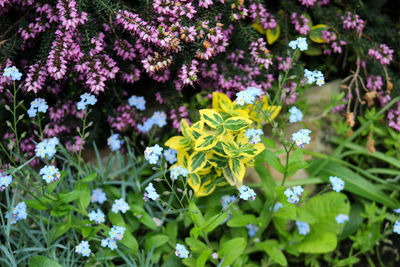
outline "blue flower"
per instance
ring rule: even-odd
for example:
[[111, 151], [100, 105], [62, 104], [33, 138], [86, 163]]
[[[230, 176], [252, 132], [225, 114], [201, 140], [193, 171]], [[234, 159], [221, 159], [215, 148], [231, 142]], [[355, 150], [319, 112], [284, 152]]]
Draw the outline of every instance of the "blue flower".
[[35, 117], [38, 111], [44, 113], [47, 111], [48, 107], [48, 106], [46, 102], [43, 98], [37, 98], [31, 102], [30, 108], [27, 112], [29, 117]]
[[158, 112], [154, 112], [154, 114], [142, 124], [138, 124], [137, 126], [140, 131], [145, 133], [146, 132], [147, 132], [155, 125], [162, 127], [166, 125], [166, 115], [164, 112], [156, 111]]
[[177, 160], [177, 154], [179, 152], [171, 148], [169, 149], [164, 151], [164, 156], [166, 159], [170, 164], [174, 164]]
[[398, 214], [400, 214], [400, 208], [396, 209], [394, 209], [394, 212]]
[[284, 193], [287, 197], [288, 202], [292, 204], [298, 203], [300, 200], [300, 196], [304, 190], [301, 186], [294, 186], [296, 187], [292, 187], [292, 189], [288, 188], [284, 191]]
[[273, 210], [273, 212], [275, 212], [279, 210], [279, 209], [283, 207], [283, 204], [279, 202], [275, 204]]
[[232, 202], [236, 200], [236, 197], [234, 196], [224, 195], [226, 196], [221, 197], [221, 200], [220, 201], [223, 208], [225, 208]]
[[110, 229], [109, 234], [110, 238], [116, 240], [122, 240], [123, 237], [126, 230], [126, 228], [122, 226], [114, 226]]
[[253, 201], [255, 199], [256, 195], [256, 194], [253, 189], [250, 188], [244, 185], [242, 185], [239, 189], [240, 194], [239, 197], [244, 200], [248, 200], [249, 199]]
[[96, 213], [96, 211], [92, 211], [88, 214], [89, 218], [90, 221], [94, 221], [97, 224], [104, 223], [105, 221], [105, 216], [103, 212], [99, 209], [98, 208]]
[[261, 136], [264, 134], [262, 130], [260, 129], [259, 129], [250, 128], [246, 130], [245, 135], [248, 139], [249, 139], [250, 143], [255, 144], [259, 143], [261, 140]]
[[112, 151], [116, 151], [120, 149], [122, 144], [123, 144], [123, 140], [119, 140], [119, 134], [117, 133], [112, 135], [107, 139], [107, 143], [111, 150]]
[[181, 258], [188, 258], [189, 254], [188, 250], [186, 249], [184, 245], [177, 243], [176, 246], [176, 250], [175, 252], [176, 256], [180, 257]]
[[296, 107], [294, 106], [290, 109], [289, 110], [290, 115], [289, 117], [289, 121], [290, 123], [294, 123], [302, 121], [303, 117], [303, 116], [302, 112]]
[[97, 188], [93, 190], [92, 189], [91, 201], [92, 203], [97, 202], [100, 204], [102, 204], [107, 200], [106, 195], [101, 188]]
[[162, 154], [163, 147], [162, 149], [157, 143], [156, 145], [151, 147], [147, 147], [144, 152], [145, 158], [150, 164], [157, 164]]
[[22, 72], [21, 74], [18, 69], [14, 66], [6, 68], [5, 67], [3, 74], [4, 77], [11, 77], [13, 81], [17, 80], [20, 80], [22, 76]]
[[339, 225], [340, 224], [341, 224], [345, 222], [345, 221], [349, 221], [349, 216], [344, 214], [339, 214], [335, 219]]
[[396, 220], [395, 223], [393, 231], [398, 234], [400, 234], [400, 221]]
[[82, 242], [75, 247], [75, 252], [83, 256], [88, 257], [90, 256], [91, 250], [89, 246], [89, 245], [88, 241], [80, 241]]
[[36, 156], [45, 159], [50, 159], [55, 155], [56, 151], [55, 147], [59, 144], [59, 141], [57, 137], [52, 137], [54, 138], [46, 139], [36, 145], [35, 152]]
[[146, 192], [144, 194], [144, 199], [147, 200], [149, 198], [153, 200], [157, 200], [160, 196], [156, 191], [155, 188], [154, 188], [152, 183], [149, 183], [147, 187], [145, 189]]
[[22, 220], [27, 218], [26, 206], [25, 202], [20, 202], [14, 207], [11, 213], [8, 213], [4, 216], [9, 220], [11, 224], [15, 224], [17, 221]]
[[0, 172], [0, 191], [4, 191], [5, 189], [6, 188], [11, 184], [13, 179], [11, 175], [10, 175], [5, 172]]
[[248, 234], [251, 238], [254, 237], [259, 229], [260, 228], [253, 224], [249, 224], [245, 227], [248, 229]]
[[87, 93], [85, 93], [80, 96], [81, 100], [77, 103], [77, 108], [78, 110], [82, 110], [86, 108], [86, 105], [94, 105], [97, 101], [96, 97], [94, 95]]
[[329, 180], [331, 183], [334, 191], [339, 192], [344, 189], [344, 185], [345, 185], [344, 181], [342, 179], [335, 176], [331, 176], [330, 175]]
[[176, 165], [172, 167], [170, 175], [171, 176], [171, 180], [176, 180], [180, 175], [186, 178], [189, 173], [189, 171], [181, 166], [178, 166]]
[[146, 102], [143, 96], [138, 96], [132, 95], [128, 100], [129, 105], [132, 106], [133, 106], [140, 110], [145, 110], [145, 106]]
[[311, 132], [311, 130], [306, 129], [302, 129], [297, 132], [292, 134], [292, 139], [296, 144], [298, 147], [303, 148], [304, 146], [304, 144], [309, 144], [311, 139], [309, 136], [309, 135]]
[[325, 82], [323, 73], [321, 71], [313, 70], [315, 71], [310, 71], [306, 69], [304, 71], [304, 75], [307, 80], [308, 85], [309, 84], [313, 84], [315, 81], [318, 86], [322, 86]]
[[60, 177], [60, 174], [59, 169], [52, 165], [47, 165], [49, 166], [44, 166], [44, 167], [40, 169], [39, 173], [42, 177], [42, 179], [46, 181], [48, 183], [50, 183], [54, 181], [58, 181]]
[[242, 106], [246, 104], [253, 104], [257, 97], [261, 96], [262, 92], [260, 89], [253, 87], [248, 87], [247, 89], [236, 93], [237, 98], [236, 101], [237, 104]]
[[298, 228], [299, 234], [303, 235], [307, 235], [310, 231], [310, 227], [308, 223], [299, 221], [296, 221], [296, 224]]
[[304, 51], [308, 49], [308, 45], [305, 37], [299, 37], [295, 40], [290, 41], [288, 45], [289, 45], [290, 48], [295, 49], [299, 48], [302, 51]]
[[124, 213], [131, 208], [129, 206], [123, 198], [119, 199], [117, 199], [112, 206], [112, 212], [114, 213], [118, 213], [120, 210], [123, 214]]

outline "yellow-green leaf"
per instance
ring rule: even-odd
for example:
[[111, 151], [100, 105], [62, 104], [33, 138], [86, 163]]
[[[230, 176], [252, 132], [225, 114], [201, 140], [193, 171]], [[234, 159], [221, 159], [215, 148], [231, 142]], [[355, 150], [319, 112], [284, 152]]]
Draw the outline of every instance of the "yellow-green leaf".
[[165, 146], [169, 147], [176, 150], [186, 150], [190, 149], [191, 145], [190, 146], [191, 141], [189, 138], [181, 136], [173, 136], [165, 142]]
[[195, 173], [191, 173], [188, 177], [188, 183], [194, 191], [195, 193], [199, 188], [201, 183], [201, 179], [199, 175]]
[[319, 43], [326, 43], [327, 41], [321, 37], [322, 35], [322, 31], [327, 29], [328, 26], [324, 24], [318, 24], [312, 27], [311, 26], [311, 30], [309, 34], [310, 39], [314, 42]]
[[193, 138], [191, 134], [190, 128], [188, 124], [185, 119], [181, 119], [181, 131], [183, 135], [183, 136], [188, 137], [189, 137]]
[[252, 27], [258, 31], [259, 33], [264, 35], [265, 33], [265, 31], [262, 26], [258, 23], [254, 23], [253, 22]]
[[224, 157], [216, 153], [209, 153], [207, 158], [209, 163], [213, 165], [214, 167], [219, 168], [225, 168], [228, 164], [228, 160], [230, 160], [226, 157]]
[[195, 148], [193, 148], [197, 151], [201, 151], [206, 150], [213, 148], [216, 145], [217, 141], [217, 140], [214, 135], [208, 134], [202, 134], [195, 142]]
[[203, 109], [198, 112], [200, 112], [201, 120], [205, 123], [212, 128], [216, 129], [221, 127], [223, 122], [223, 119], [221, 115], [216, 111], [212, 109]]
[[226, 180], [229, 184], [233, 186], [234, 184], [235, 186], [236, 181], [236, 177], [234, 173], [232, 171], [229, 166], [228, 166], [223, 169], [223, 174]]
[[210, 180], [201, 185], [201, 186], [198, 191], [195, 191], [195, 196], [198, 197], [206, 196], [210, 194], [214, 191], [216, 186], [214, 182], [215, 181]]
[[190, 173], [193, 173], [200, 170], [206, 165], [207, 161], [206, 157], [206, 153], [201, 151], [196, 151], [198, 152], [194, 152], [189, 158], [189, 163], [188, 165]]
[[230, 158], [229, 161], [229, 167], [234, 175], [236, 180], [240, 181], [240, 183], [243, 179], [245, 174], [245, 167], [242, 161], [238, 159], [234, 158]]
[[250, 144], [250, 143], [240, 147], [240, 154], [238, 155], [242, 155], [248, 157], [254, 157], [261, 153], [264, 149], [265, 148], [264, 144], [260, 142], [254, 145]]
[[278, 115], [280, 112], [282, 107], [280, 106], [269, 106], [264, 109], [270, 114], [270, 116], [267, 120], [266, 118], [266, 123], [273, 121]]
[[277, 27], [272, 29], [267, 29], [266, 31], [266, 35], [268, 44], [272, 44], [279, 38], [280, 34], [280, 26], [281, 25], [277, 24]]
[[215, 109], [219, 111], [224, 111], [222, 112], [230, 113], [233, 109], [233, 104], [231, 100], [223, 93], [218, 92], [214, 92], [213, 94], [212, 103], [213, 109]]
[[223, 124], [225, 129], [231, 131], [238, 131], [247, 127], [253, 122], [249, 119], [241, 117], [232, 117], [226, 120], [225, 120]]

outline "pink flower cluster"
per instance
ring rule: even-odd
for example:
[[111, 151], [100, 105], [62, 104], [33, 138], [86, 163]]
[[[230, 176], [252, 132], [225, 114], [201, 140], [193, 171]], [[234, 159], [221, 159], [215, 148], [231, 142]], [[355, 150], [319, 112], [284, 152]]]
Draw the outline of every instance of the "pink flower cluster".
[[291, 16], [291, 23], [295, 25], [295, 30], [299, 32], [299, 33], [303, 35], [307, 35], [310, 31], [310, 27], [308, 24], [310, 21], [302, 14], [298, 14], [295, 12], [293, 12]]
[[41, 6], [40, 4], [36, 4], [36, 13], [39, 15], [35, 18], [34, 22], [29, 23], [27, 29], [21, 28], [19, 28], [18, 32], [20, 33], [22, 38], [25, 40], [27, 40], [31, 38], [35, 38], [37, 34], [41, 33], [46, 31], [46, 29], [50, 28], [50, 23], [59, 21], [57, 16], [56, 16], [52, 7], [47, 4], [45, 4]]
[[253, 22], [258, 23], [262, 26], [264, 30], [268, 29], [272, 29], [277, 27], [277, 24], [275, 19], [273, 15], [267, 12], [267, 11], [264, 6], [260, 3], [252, 3], [249, 7], [248, 11], [250, 19], [251, 17], [253, 21]]
[[179, 79], [174, 81], [176, 86], [176, 90], [181, 91], [184, 85], [189, 85], [193, 86], [193, 84], [198, 78], [197, 74], [198, 72], [198, 67], [199, 63], [197, 60], [193, 59], [188, 65], [182, 65], [181, 69], [179, 71], [178, 78]]
[[329, 3], [331, 1], [329, 0], [318, 0], [320, 1], [316, 0], [300, 0], [298, 1], [302, 3], [301, 4], [307, 7], [314, 6], [317, 2], [319, 6], [325, 5]]
[[171, 109], [170, 114], [170, 119], [172, 120], [172, 124], [174, 128], [178, 130], [180, 133], [181, 129], [180, 130], [181, 123], [181, 119], [185, 119], [188, 124], [191, 125], [191, 123], [188, 118], [189, 113], [188, 112], [185, 106], [180, 106], [179, 108], [175, 109]]
[[323, 30], [321, 33], [321, 38], [327, 41], [327, 43], [331, 45], [331, 47], [324, 46], [324, 54], [332, 55], [331, 54], [332, 52], [341, 54], [342, 52], [342, 46], [347, 44], [345, 41], [341, 40], [337, 40], [337, 37], [335, 33], [331, 31], [327, 30]]
[[370, 57], [375, 59], [379, 61], [381, 65], [389, 65], [393, 57], [394, 50], [389, 48], [386, 44], [382, 44], [378, 47], [380, 48], [373, 48], [369, 49], [368, 54]]
[[294, 103], [296, 101], [298, 93], [296, 91], [297, 85], [295, 82], [291, 81], [287, 81], [282, 87], [282, 94], [281, 101], [285, 103], [286, 105], [290, 105]]
[[125, 104], [120, 106], [114, 110], [112, 115], [108, 116], [107, 120], [112, 129], [116, 132], [123, 133], [129, 130], [137, 130], [137, 123], [140, 119], [139, 115], [136, 113], [136, 109], [128, 104], [128, 103]]
[[272, 66], [272, 56], [269, 51], [266, 47], [266, 43], [265, 43], [263, 38], [260, 38], [256, 41], [251, 43], [249, 48], [250, 48], [251, 59], [252, 59], [254, 63], [264, 67], [266, 69], [268, 69], [271, 64]]
[[388, 110], [387, 118], [389, 122], [388, 123], [389, 126], [396, 130], [400, 132], [400, 101], [399, 101], [394, 105], [396, 106]]
[[347, 16], [342, 16], [341, 18], [343, 22], [343, 29], [356, 29], [357, 33], [360, 34], [365, 26], [365, 21], [359, 18], [359, 15], [349, 12], [348, 11]]

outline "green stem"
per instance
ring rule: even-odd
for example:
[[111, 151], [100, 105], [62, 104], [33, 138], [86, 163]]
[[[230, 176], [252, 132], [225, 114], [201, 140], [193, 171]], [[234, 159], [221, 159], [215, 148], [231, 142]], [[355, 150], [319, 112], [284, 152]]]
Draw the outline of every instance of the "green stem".
[[13, 131], [15, 135], [17, 151], [18, 155], [18, 159], [21, 161], [22, 161], [21, 157], [21, 153], [19, 145], [19, 139], [17, 129], [17, 119], [16, 115], [17, 105], [16, 103], [17, 99], [16, 93], [17, 95], [17, 90], [15, 85], [15, 81], [13, 81], [13, 86], [14, 90], [13, 97], [13, 119], [14, 124]]
[[281, 186], [285, 186], [284, 185], [287, 178], [288, 169], [289, 165], [289, 155], [292, 149], [293, 149], [294, 143], [290, 143], [292, 144], [290, 146], [288, 150], [286, 146], [284, 143], [284, 148], [286, 152], [286, 162], [285, 166], [284, 175], [281, 185]]

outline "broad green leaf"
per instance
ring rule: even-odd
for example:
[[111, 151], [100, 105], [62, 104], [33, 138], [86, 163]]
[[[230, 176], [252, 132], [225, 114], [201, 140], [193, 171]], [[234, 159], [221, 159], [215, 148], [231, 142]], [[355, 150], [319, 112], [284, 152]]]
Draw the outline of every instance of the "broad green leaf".
[[37, 199], [33, 199], [25, 200], [26, 205], [29, 207], [31, 207], [38, 210], [44, 210], [48, 209], [48, 208], [52, 201], [49, 199], [42, 196]]
[[130, 232], [126, 231], [124, 234], [124, 236], [120, 242], [124, 245], [129, 248], [131, 252], [133, 252], [137, 251], [138, 247], [138, 243], [136, 239]]
[[51, 259], [44, 256], [38, 255], [34, 255], [36, 256], [31, 257], [29, 261], [29, 267], [63, 267], [59, 263]]
[[92, 173], [88, 175], [83, 179], [79, 181], [81, 182], [90, 182], [96, 179], [97, 177], [97, 173]]
[[[155, 223], [150, 215], [144, 210], [142, 206], [135, 204], [131, 204], [129, 205], [131, 209], [132, 210], [130, 210], [134, 216], [139, 218], [139, 222], [140, 222], [148, 227], [153, 230], [159, 230], [158, 226]], [[118, 219], [119, 221], [121, 220], [119, 219]], [[109, 215], [110, 217], [110, 212]]]
[[191, 174], [192, 173], [193, 173], [200, 170], [206, 165], [207, 161], [206, 157], [206, 153], [201, 151], [197, 151], [190, 155], [188, 164], [188, 168]]
[[303, 52], [307, 55], [310, 56], [318, 56], [322, 54], [322, 50], [320, 46], [318, 45], [310, 44], [312, 45], [309, 45], [307, 50]]
[[222, 223], [229, 217], [228, 213], [225, 212], [220, 215], [221, 214], [217, 214], [209, 218], [206, 222], [204, 228], [205, 233], [208, 233], [212, 231]]
[[62, 193], [58, 195], [59, 200], [64, 203], [68, 203], [78, 199], [81, 197], [81, 191], [75, 190], [73, 190], [73, 191], [65, 193]]
[[218, 155], [220, 154], [214, 153], [209, 153], [207, 157], [208, 162], [214, 166], [214, 167], [219, 168], [225, 168], [228, 164], [229, 158]]
[[161, 234], [158, 234], [148, 237], [145, 238], [145, 247], [147, 250], [151, 250], [153, 248], [157, 248], [162, 246], [166, 243], [168, 242], [169, 238], [167, 235]]
[[223, 117], [216, 111], [212, 109], [203, 109], [198, 112], [200, 112], [201, 120], [205, 123], [212, 128], [216, 129], [221, 128], [223, 121]]
[[197, 258], [196, 263], [196, 267], [204, 267], [206, 263], [212, 252], [211, 248], [206, 250], [202, 251], [199, 257]]
[[327, 41], [321, 37], [322, 35], [322, 31], [323, 31], [327, 29], [327, 25], [323, 24], [319, 24], [314, 26], [312, 26], [310, 31], [309, 36], [312, 41], [316, 43], [326, 43]]
[[192, 138], [191, 131], [189, 126], [185, 119], [181, 119], [181, 131], [183, 135], [183, 136]]
[[111, 209], [108, 213], [108, 218], [113, 225], [120, 226], [125, 226], [125, 222], [121, 214], [119, 213], [114, 213]]
[[[383, 192], [377, 187], [361, 176], [357, 174], [348, 168], [343, 166], [340, 164], [330, 161], [328, 161], [322, 170], [318, 173], [316, 175], [320, 177], [327, 182], [329, 182], [329, 176], [335, 176], [339, 177], [345, 181], [345, 186], [344, 190], [348, 191], [356, 195], [361, 196], [365, 198], [388, 206], [393, 209], [400, 207], [400, 203], [396, 200]], [[317, 167], [325, 161], [323, 160], [312, 160], [312, 164], [307, 169], [309, 173], [312, 173]]]
[[267, 149], [263, 151], [263, 154], [264, 158], [268, 164], [270, 164], [274, 169], [283, 174], [285, 171], [285, 167], [281, 164], [280, 159], [276, 155], [275, 153]]
[[223, 122], [223, 125], [226, 130], [233, 131], [238, 131], [243, 129], [249, 126], [252, 122], [251, 120], [243, 117], [240, 117], [236, 116], [238, 117], [233, 117], [229, 118]]
[[307, 235], [297, 246], [299, 252], [304, 253], [313, 253], [311, 254], [327, 253], [332, 251], [336, 248], [337, 242], [337, 240], [336, 235], [330, 232], [315, 232]]
[[228, 183], [233, 186], [234, 185], [235, 185], [237, 177], [236, 176], [232, 171], [230, 167], [229, 166], [223, 169], [223, 174]]
[[67, 222], [62, 222], [55, 225], [53, 230], [52, 233], [52, 242], [53, 242], [59, 237], [68, 231], [71, 227], [71, 225]]
[[277, 24], [277, 27], [272, 29], [267, 29], [266, 31], [266, 35], [268, 44], [272, 44], [279, 38], [280, 34], [280, 26], [281, 25]]
[[192, 219], [192, 220], [196, 226], [201, 227], [203, 227], [205, 224], [205, 220], [200, 210], [192, 200], [189, 205], [189, 215]]
[[251, 214], [241, 215], [243, 214], [238, 214], [237, 216], [233, 215], [231, 219], [227, 221], [227, 225], [230, 227], [242, 227], [246, 226], [250, 223], [255, 223], [257, 220], [255, 216]]
[[246, 246], [246, 241], [244, 238], [238, 237], [239, 238], [234, 238], [221, 244], [220, 249], [218, 252], [219, 256], [224, 259], [222, 266], [225, 267], [232, 264], [243, 252]]
[[269, 257], [277, 263], [282, 266], [287, 266], [287, 260], [284, 254], [278, 247], [279, 244], [278, 241], [274, 240], [275, 239], [271, 239], [266, 241], [256, 243], [256, 246], [260, 248], [266, 252]]
[[197, 239], [191, 238], [185, 238], [185, 243], [189, 246], [191, 251], [194, 252], [199, 252], [208, 249], [208, 246], [201, 241]]
[[64, 217], [68, 216], [73, 208], [73, 206], [68, 204], [63, 204], [56, 207], [51, 210], [50, 214], [55, 217]]
[[87, 183], [81, 182], [77, 182], [74, 187], [79, 193], [80, 191], [80, 198], [79, 196], [78, 206], [80, 210], [86, 210], [90, 202], [90, 198], [91, 194], [90, 191], [89, 186]]
[[209, 134], [202, 134], [195, 142], [195, 150], [198, 151], [208, 150], [214, 147], [216, 144], [218, 140], [215, 137], [215, 135]]
[[61, 181], [67, 174], [67, 172], [65, 171], [60, 171], [60, 176], [59, 180], [51, 183], [47, 185], [47, 187], [48, 193], [52, 193], [56, 188], [57, 186]]
[[261, 184], [263, 189], [266, 196], [267, 197], [271, 199], [274, 195], [274, 189], [276, 185], [275, 181], [270, 172], [264, 165], [263, 163], [259, 163], [254, 166], [254, 167], [259, 176], [261, 180]]
[[250, 157], [254, 157], [261, 153], [265, 148], [264, 144], [262, 143], [253, 144], [247, 143], [239, 148], [240, 152], [239, 155], [242, 156]]

